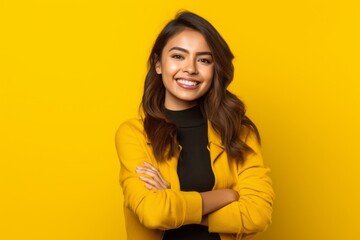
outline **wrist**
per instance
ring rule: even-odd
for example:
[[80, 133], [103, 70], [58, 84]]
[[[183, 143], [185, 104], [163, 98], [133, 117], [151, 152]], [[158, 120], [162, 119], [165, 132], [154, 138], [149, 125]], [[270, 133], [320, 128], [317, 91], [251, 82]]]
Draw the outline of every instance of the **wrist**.
[[229, 193], [231, 202], [238, 201], [240, 196], [239, 196], [238, 192], [232, 189], [228, 189], [230, 190]]

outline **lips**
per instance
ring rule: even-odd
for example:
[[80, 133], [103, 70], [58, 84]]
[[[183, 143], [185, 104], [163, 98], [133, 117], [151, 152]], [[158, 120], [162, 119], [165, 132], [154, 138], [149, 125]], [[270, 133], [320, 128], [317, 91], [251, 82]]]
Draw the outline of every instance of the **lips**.
[[175, 79], [179, 87], [180, 86], [181, 88], [188, 89], [194, 89], [198, 88], [198, 87], [200, 83], [200, 82], [193, 79], [186, 79], [182, 78], [179, 78]]
[[176, 79], [177, 82], [182, 85], [191, 86], [196, 86], [200, 83], [199, 81], [184, 79]]

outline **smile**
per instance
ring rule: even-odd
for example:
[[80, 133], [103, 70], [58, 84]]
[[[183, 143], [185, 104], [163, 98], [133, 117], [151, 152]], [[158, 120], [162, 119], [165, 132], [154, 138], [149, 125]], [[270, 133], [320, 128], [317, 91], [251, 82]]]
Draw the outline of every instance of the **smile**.
[[189, 80], [183, 79], [178, 79], [176, 80], [179, 84], [187, 86], [196, 86], [201, 82]]

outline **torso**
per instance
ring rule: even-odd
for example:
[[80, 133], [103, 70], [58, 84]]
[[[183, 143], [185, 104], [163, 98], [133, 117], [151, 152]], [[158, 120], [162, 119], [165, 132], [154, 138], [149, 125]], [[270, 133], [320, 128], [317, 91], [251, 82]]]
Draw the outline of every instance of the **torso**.
[[[178, 139], [182, 149], [178, 160], [177, 171], [180, 184], [180, 189], [183, 191], [192, 191], [201, 192], [210, 191], [214, 188], [215, 179], [211, 164], [210, 155], [208, 148], [207, 122], [202, 114], [199, 106], [198, 106], [182, 111], [167, 111], [168, 116], [171, 121], [175, 123], [178, 128]], [[163, 238], [165, 240], [187, 239], [188, 240], [196, 239], [209, 240], [220, 240], [219, 234], [215, 233], [209, 233], [206, 226], [195, 224], [190, 225], [185, 225], [179, 228], [166, 231]]]

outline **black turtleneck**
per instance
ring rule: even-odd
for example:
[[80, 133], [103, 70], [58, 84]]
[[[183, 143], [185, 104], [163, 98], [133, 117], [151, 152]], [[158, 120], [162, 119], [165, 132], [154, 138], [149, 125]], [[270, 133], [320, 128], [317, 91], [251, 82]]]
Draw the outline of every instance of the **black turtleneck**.
[[[193, 191], [202, 192], [212, 190], [215, 182], [215, 178], [211, 166], [210, 154], [207, 148], [208, 143], [207, 126], [207, 121], [204, 117], [199, 106], [196, 106], [189, 109], [178, 111], [167, 110], [167, 117], [178, 127], [178, 139], [182, 149], [179, 157], [177, 171], [180, 183], [180, 187], [182, 191]], [[194, 224], [189, 225], [185, 225], [177, 229], [167, 230], [164, 235], [163, 240], [200, 240], [220, 240], [219, 234], [215, 233], [209, 233], [207, 227]]]

